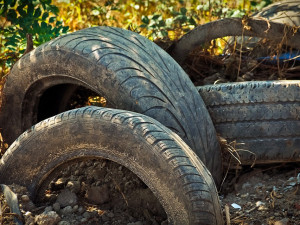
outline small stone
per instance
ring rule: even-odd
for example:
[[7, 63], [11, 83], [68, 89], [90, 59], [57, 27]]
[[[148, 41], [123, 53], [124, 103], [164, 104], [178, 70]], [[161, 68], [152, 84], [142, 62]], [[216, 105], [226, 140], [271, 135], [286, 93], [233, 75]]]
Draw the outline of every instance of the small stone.
[[277, 212], [275, 212], [274, 215], [275, 216], [279, 217], [280, 215], [281, 217], [281, 214]]
[[269, 208], [264, 205], [262, 205], [258, 207], [258, 211], [267, 211], [268, 209]]
[[28, 202], [24, 202], [22, 205], [23, 210], [26, 211], [32, 211], [32, 210], [36, 209], [36, 207], [34, 203], [30, 200]]
[[136, 221], [138, 222], [129, 223], [126, 225], [142, 225], [144, 224], [140, 221]]
[[247, 198], [249, 195], [249, 193], [244, 193], [246, 194], [241, 194], [241, 198]]
[[79, 193], [81, 186], [80, 187], [80, 182], [78, 181], [72, 180], [74, 181], [69, 181], [66, 186], [67, 188], [71, 190], [71, 191], [75, 193]]
[[109, 193], [108, 186], [106, 185], [101, 185], [103, 186], [98, 186], [88, 187], [86, 193], [85, 198], [91, 203], [98, 204], [102, 204], [109, 201]]
[[85, 210], [84, 209], [81, 205], [78, 209], [78, 213], [82, 214]]
[[67, 221], [61, 221], [57, 224], [60, 225], [72, 225]]
[[76, 212], [78, 210], [79, 206], [77, 205], [76, 204], [73, 208], [73, 212]]
[[44, 212], [48, 212], [53, 211], [53, 210], [52, 206], [49, 206], [45, 208], [44, 211]]
[[61, 207], [72, 206], [76, 205], [77, 203], [77, 198], [76, 194], [67, 189], [65, 189], [58, 195], [57, 200], [58, 204], [59, 203]]
[[285, 218], [279, 221], [277, 221], [273, 224], [276, 225], [290, 225], [290, 222], [288, 218]]
[[265, 205], [265, 203], [261, 201], [257, 201], [256, 204], [257, 207], [264, 205]]
[[52, 205], [54, 211], [58, 212], [60, 209], [61, 208], [59, 203], [57, 202]]
[[30, 200], [29, 196], [27, 195], [22, 195], [21, 198], [22, 201], [25, 202], [29, 202]]
[[243, 75], [242, 76], [242, 77], [245, 81], [249, 81], [253, 79], [253, 73], [251, 72], [247, 72]]
[[89, 219], [91, 216], [89, 212], [84, 212], [83, 215], [84, 218]]
[[241, 209], [241, 206], [235, 203], [232, 203], [231, 206], [235, 209]]
[[61, 214], [63, 215], [67, 215], [72, 213], [73, 212], [73, 208], [71, 206], [67, 206], [61, 210]]
[[53, 211], [51, 211], [49, 212], [43, 213], [39, 215], [38, 214], [35, 218], [35, 223], [37, 223], [39, 225], [54, 225], [58, 223], [61, 219], [57, 213]]
[[87, 218], [83, 218], [79, 221], [82, 223], [86, 222], [88, 219]]

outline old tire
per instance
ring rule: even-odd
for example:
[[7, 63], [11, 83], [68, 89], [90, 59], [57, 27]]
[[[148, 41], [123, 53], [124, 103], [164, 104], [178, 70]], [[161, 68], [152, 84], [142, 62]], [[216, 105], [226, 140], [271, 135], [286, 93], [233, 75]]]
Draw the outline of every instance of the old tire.
[[247, 26], [252, 28], [248, 30], [244, 28], [245, 21], [241, 18], [227, 18], [218, 20], [204, 24], [205, 25], [200, 25], [181, 37], [178, 41], [167, 50], [172, 57], [178, 62], [182, 63], [186, 58], [191, 51], [197, 47], [217, 38], [221, 38], [227, 36], [245, 36], [265, 38], [280, 43], [282, 42], [287, 45], [295, 48], [300, 49], [300, 29], [297, 27], [293, 27], [286, 25], [278, 23], [271, 22], [253, 17], [246, 20]]
[[207, 106], [218, 133], [229, 141], [235, 141], [244, 145], [237, 145], [236, 149], [243, 149], [251, 151], [253, 154], [243, 151], [239, 151], [241, 158], [243, 164], [252, 164], [256, 155], [256, 163], [270, 163], [300, 161], [300, 81], [264, 81], [262, 82], [257, 81], [253, 82], [230, 83], [198, 87], [199, 92]]
[[15, 138], [28, 128], [39, 121], [64, 111], [65, 96], [69, 96], [76, 85], [82, 86], [96, 92], [107, 99], [111, 107], [142, 113], [156, 119], [175, 132], [194, 150], [212, 173], [218, 184], [221, 178], [221, 154], [215, 130], [206, 108], [196, 89], [180, 66], [166, 53], [151, 41], [131, 31], [108, 27], [94, 27], [79, 31], [60, 37], [40, 46], [20, 59], [14, 66], [8, 77], [3, 91], [4, 95], [0, 115], [0, 122], [3, 135], [8, 143], [14, 142]]
[[169, 223], [174, 224], [223, 224], [221, 210], [216, 189], [211, 175], [193, 151], [174, 133], [152, 118], [128, 111], [94, 107], [86, 107], [65, 112], [41, 122], [20, 136], [10, 147], [1, 160], [0, 167], [0, 183], [10, 184], [15, 183], [27, 187], [33, 198], [37, 195], [39, 189], [56, 170], [75, 160], [86, 158], [105, 158], [116, 162], [126, 167], [135, 173], [150, 188], [160, 201], [168, 216]]

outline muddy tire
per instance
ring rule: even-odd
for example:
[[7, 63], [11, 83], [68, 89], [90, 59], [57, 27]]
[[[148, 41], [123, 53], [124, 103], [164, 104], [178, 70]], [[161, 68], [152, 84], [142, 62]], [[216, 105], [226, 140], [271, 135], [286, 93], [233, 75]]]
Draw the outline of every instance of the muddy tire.
[[139, 114], [122, 110], [94, 107], [86, 107], [62, 113], [39, 123], [23, 134], [12, 144], [1, 160], [0, 167], [0, 183], [10, 184], [15, 183], [27, 187], [33, 198], [35, 197], [51, 176], [71, 162], [86, 158], [103, 158], [114, 161], [126, 167], [138, 176], [154, 193], [164, 208], [170, 224], [223, 224], [222, 215], [216, 188], [211, 175], [193, 151], [184, 143], [180, 137], [152, 118]]
[[7, 142], [11, 143], [24, 131], [39, 121], [67, 110], [65, 106], [67, 101], [65, 96], [71, 96], [74, 87], [81, 86], [93, 91], [106, 98], [110, 107], [128, 110], [144, 114], [156, 119], [175, 132], [195, 151], [213, 174], [218, 184], [221, 177], [221, 154], [215, 130], [204, 103], [193, 84], [179, 65], [165, 52], [152, 42], [137, 34], [127, 30], [109, 27], [95, 27], [79, 31], [60, 37], [40, 46], [20, 59], [14, 66], [8, 77], [3, 91], [4, 95], [0, 115], [0, 122], [3, 135]]
[[[255, 82], [247, 82], [212, 85], [197, 87], [201, 95], [207, 106], [218, 133], [229, 141], [235, 141], [244, 145], [236, 145], [237, 149], [243, 149], [248, 150], [256, 155], [256, 163], [287, 162], [300, 161], [300, 81], [267, 81], [261, 82], [257, 81]], [[243, 164], [252, 164], [255, 158], [253, 154], [243, 151], [239, 151]]]

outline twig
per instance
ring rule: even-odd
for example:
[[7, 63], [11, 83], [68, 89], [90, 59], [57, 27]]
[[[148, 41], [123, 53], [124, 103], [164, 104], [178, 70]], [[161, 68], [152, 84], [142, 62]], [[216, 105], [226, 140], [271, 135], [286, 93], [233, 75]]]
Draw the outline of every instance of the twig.
[[25, 50], [24, 55], [28, 53], [33, 50], [33, 42], [32, 35], [27, 33], [26, 35], [27, 41], [26, 52]]
[[229, 207], [226, 203], [225, 208], [226, 222], [227, 225], [230, 225], [230, 214]]

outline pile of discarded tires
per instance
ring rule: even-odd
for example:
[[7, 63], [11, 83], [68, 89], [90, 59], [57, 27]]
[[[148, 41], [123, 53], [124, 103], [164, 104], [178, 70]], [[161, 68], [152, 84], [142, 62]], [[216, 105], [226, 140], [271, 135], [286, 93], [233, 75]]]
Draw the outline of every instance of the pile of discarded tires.
[[[151, 189], [162, 205], [167, 215], [169, 224], [223, 224], [223, 218], [216, 187], [222, 182], [222, 158], [218, 135], [228, 140], [244, 144], [242, 148], [248, 150], [241, 153], [241, 161], [245, 164], [253, 164], [253, 154], [257, 163], [289, 161], [300, 161], [300, 88], [299, 81], [275, 81], [220, 84], [196, 88], [180, 66], [165, 52], [153, 43], [138, 34], [125, 30], [109, 27], [94, 27], [59, 37], [41, 46], [22, 57], [13, 67], [6, 81], [0, 114], [0, 126], [3, 130], [5, 140], [11, 145], [2, 158], [0, 164], [0, 183], [21, 185], [27, 188], [32, 198], [36, 199], [39, 193], [56, 169], [76, 159], [85, 158], [103, 158], [116, 162], [132, 171]], [[107, 101], [109, 108], [93, 107], [85, 107], [68, 111], [67, 103], [78, 87], [89, 89], [104, 97]]]

